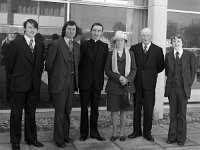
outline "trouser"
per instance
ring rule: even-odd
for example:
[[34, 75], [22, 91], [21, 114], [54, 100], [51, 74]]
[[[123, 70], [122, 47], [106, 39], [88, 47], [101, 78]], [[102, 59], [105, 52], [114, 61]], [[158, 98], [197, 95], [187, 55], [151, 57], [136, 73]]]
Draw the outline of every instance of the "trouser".
[[143, 135], [147, 136], [151, 135], [152, 124], [153, 116], [153, 111], [155, 103], [155, 89], [148, 89], [140, 88], [135, 90], [138, 92], [136, 92], [134, 102], [134, 117], [133, 121], [134, 129], [134, 133], [137, 135], [142, 135], [141, 122], [141, 112], [143, 107]]
[[70, 120], [70, 115], [72, 107], [74, 96], [74, 78], [72, 78], [70, 82], [67, 82], [67, 80], [63, 81], [65, 82], [61, 92], [57, 94], [52, 94], [53, 103], [55, 110], [54, 127], [53, 140], [58, 143], [63, 143], [65, 138], [66, 139], [69, 138]]
[[173, 87], [168, 98], [169, 98], [170, 114], [170, 123], [168, 136], [168, 140], [172, 141], [176, 140], [180, 142], [185, 142], [186, 138], [187, 126], [186, 118], [187, 104], [188, 99], [187, 98], [183, 87]]
[[89, 102], [90, 104], [91, 109], [90, 122], [90, 135], [98, 135], [97, 125], [99, 113], [98, 114], [98, 109], [99, 105], [100, 97], [101, 92], [96, 90], [93, 84], [89, 89], [85, 90], [80, 90], [81, 108], [81, 122], [80, 131], [81, 137], [87, 137], [89, 132], [88, 116], [88, 112]]
[[38, 99], [39, 99], [39, 92], [37, 92], [33, 89], [32, 85], [31, 88], [26, 92], [11, 92], [11, 106], [10, 125], [10, 131], [11, 143], [19, 143], [21, 140], [21, 127], [23, 108], [24, 108], [25, 112], [25, 116], [24, 125], [25, 123], [24, 129], [25, 137], [25, 141], [36, 141], [37, 139], [37, 135], [35, 119], [36, 104]]

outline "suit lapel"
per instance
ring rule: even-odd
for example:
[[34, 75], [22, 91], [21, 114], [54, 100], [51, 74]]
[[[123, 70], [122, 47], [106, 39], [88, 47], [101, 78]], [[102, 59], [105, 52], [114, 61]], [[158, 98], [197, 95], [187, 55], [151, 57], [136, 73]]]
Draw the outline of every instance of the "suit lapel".
[[143, 53], [142, 55], [143, 51], [142, 42], [139, 46], [139, 51], [138, 51], [141, 62], [143, 63], [144, 59], [143, 61]]
[[[92, 45], [92, 39], [90, 39], [89, 42], [88, 46], [87, 44], [88, 48], [87, 50], [89, 51], [87, 51], [89, 56], [94, 63], [95, 61], [95, 59]], [[98, 52], [97, 51], [97, 53], [98, 53]]]
[[74, 41], [73, 48], [73, 52], [74, 56], [75, 66], [77, 65], [76, 62], [77, 64], [78, 54], [78, 49], [79, 51], [78, 46]]
[[32, 54], [30, 48], [27, 43], [23, 35], [22, 40], [22, 48], [25, 54], [25, 55], [30, 62], [31, 63], [33, 63]]
[[97, 58], [93, 60], [96, 61], [100, 58], [101, 58], [100, 55], [101, 57], [100, 53], [104, 51], [102, 51], [103, 49], [103, 42], [100, 41], [100, 42], [97, 49], [96, 56], [97, 57], [93, 56], [95, 57], [93, 58]]
[[174, 71], [174, 50], [169, 52], [168, 62], [170, 67], [173, 73]]
[[68, 63], [68, 59], [69, 61], [67, 51], [69, 51], [69, 48], [66, 43], [64, 39], [65, 38], [61, 38], [60, 41], [60, 45], [63, 56], [66, 63], [67, 65]]
[[183, 50], [182, 59], [182, 71], [183, 73], [185, 69], [188, 62], [188, 55], [187, 55], [185, 50]]

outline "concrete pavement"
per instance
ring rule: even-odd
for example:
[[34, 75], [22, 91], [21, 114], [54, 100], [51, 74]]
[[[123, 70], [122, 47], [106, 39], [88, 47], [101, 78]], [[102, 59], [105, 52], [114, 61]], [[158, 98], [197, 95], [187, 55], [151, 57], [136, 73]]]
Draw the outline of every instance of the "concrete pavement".
[[[73, 144], [67, 144], [67, 148], [63, 148], [63, 150], [200, 150], [200, 123], [194, 123], [192, 124], [188, 124], [188, 129], [187, 140], [184, 146], [182, 147], [178, 146], [176, 143], [172, 144], [166, 144], [166, 141], [168, 129], [168, 125], [154, 125], [152, 130], [152, 134], [155, 140], [154, 142], [150, 142], [141, 137], [139, 137], [135, 139], [128, 139], [127, 137], [125, 142], [121, 142], [118, 138], [115, 142], [111, 142], [109, 139], [111, 135], [112, 131], [112, 127], [103, 127], [99, 128], [100, 134], [107, 139], [105, 140], [107, 141], [100, 142], [94, 139], [90, 139], [90, 138], [84, 142], [82, 142], [78, 140], [80, 135], [79, 133], [79, 129], [71, 129], [70, 132], [70, 137], [76, 140]], [[42, 142], [45, 146], [43, 148], [39, 148], [32, 146], [27, 145], [24, 141], [23, 137], [22, 139], [21, 146], [21, 150], [59, 150], [62, 148], [57, 148], [53, 142], [52, 139], [53, 131], [51, 130], [47, 130], [49, 131], [38, 131], [38, 140]], [[3, 132], [5, 133], [0, 133], [0, 150], [11, 150], [11, 146], [9, 142], [10, 138], [9, 136], [9, 132]], [[132, 132], [132, 128], [133, 127], [130, 126], [126, 127], [126, 136]]]

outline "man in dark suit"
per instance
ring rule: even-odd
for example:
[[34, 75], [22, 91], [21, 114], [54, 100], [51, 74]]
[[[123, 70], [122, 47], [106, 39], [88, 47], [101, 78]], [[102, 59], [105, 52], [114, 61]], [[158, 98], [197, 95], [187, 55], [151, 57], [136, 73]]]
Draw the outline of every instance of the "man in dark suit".
[[73, 39], [77, 36], [79, 29], [74, 21], [69, 21], [64, 24], [62, 30], [62, 34], [60, 39], [53, 41], [49, 48], [47, 55], [46, 63], [45, 65], [48, 72], [48, 84], [49, 88], [52, 98], [55, 109], [54, 130], [53, 140], [57, 146], [62, 148], [66, 147], [65, 143], [72, 143], [73, 139], [69, 138], [70, 120], [70, 115], [74, 98], [74, 91], [78, 91], [78, 71], [79, 57], [80, 45]]
[[10, 82], [10, 87], [11, 95], [10, 99], [11, 103], [10, 129], [10, 132], [12, 147], [13, 150], [19, 150], [21, 145], [19, 145], [21, 138], [21, 126], [23, 107], [25, 110], [25, 140], [27, 144], [31, 144], [38, 147], [42, 147], [44, 145], [37, 140], [37, 135], [35, 119], [36, 104], [39, 99], [39, 93], [41, 82], [41, 78], [43, 67], [44, 44], [39, 41], [35, 38], [38, 28], [38, 24], [34, 19], [29, 19], [24, 22], [24, 36], [17, 39], [12, 42], [8, 50], [6, 57], [6, 66], [7, 72], [11, 75]]
[[187, 125], [186, 120], [186, 116], [187, 104], [189, 97], [190, 99], [191, 91], [191, 87], [195, 78], [196, 70], [196, 59], [194, 53], [190, 51], [185, 50], [184, 51], [182, 47], [183, 43], [183, 38], [181, 34], [177, 34], [171, 37], [171, 42], [174, 49], [175, 50], [173, 50], [166, 54], [165, 61], [165, 69], [167, 78], [166, 82], [165, 91], [165, 96], [168, 97], [169, 101], [170, 111], [170, 123], [167, 143], [170, 144], [176, 141], [178, 145], [183, 146], [185, 142], [186, 138]]
[[143, 108], [143, 137], [149, 141], [154, 141], [153, 137], [151, 135], [152, 123], [154, 106], [155, 104], [155, 90], [157, 79], [157, 74], [163, 71], [164, 67], [164, 57], [163, 53], [162, 48], [159, 47], [151, 42], [151, 40], [152, 34], [150, 29], [148, 28], [144, 28], [141, 32], [141, 36], [142, 42], [132, 46], [130, 50], [134, 52], [136, 61], [137, 71], [136, 76], [134, 82], [136, 87], [136, 91], [134, 103], [134, 112], [133, 127], [134, 125], [133, 133], [128, 136], [130, 138], [135, 138], [141, 136], [142, 136], [141, 121], [141, 116], [142, 106]]
[[106, 140], [102, 137], [101, 137], [97, 129], [98, 115], [99, 99], [100, 101], [101, 90], [103, 89], [104, 79], [104, 70], [107, 57], [108, 53], [108, 45], [99, 40], [100, 39], [103, 33], [103, 26], [99, 23], [94, 23], [91, 28], [92, 38], [89, 40], [85, 41], [81, 43], [81, 55], [79, 69], [79, 87], [80, 91], [81, 107], [81, 116], [80, 135], [81, 133], [80, 141], [85, 141], [88, 136], [89, 131], [88, 118], [88, 107], [90, 102], [91, 111], [90, 120], [90, 137], [98, 140], [101, 141]]

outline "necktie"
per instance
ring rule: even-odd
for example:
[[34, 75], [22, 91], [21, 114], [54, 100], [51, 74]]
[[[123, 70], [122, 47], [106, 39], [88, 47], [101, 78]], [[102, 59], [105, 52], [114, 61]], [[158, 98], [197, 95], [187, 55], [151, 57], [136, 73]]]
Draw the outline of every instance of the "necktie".
[[144, 48], [144, 52], [146, 55], [147, 51], [147, 45], [145, 45]]
[[73, 41], [71, 40], [70, 39], [68, 45], [70, 49], [70, 51], [72, 51], [73, 47]]
[[33, 39], [30, 39], [29, 46], [31, 50], [32, 54], [34, 49], [33, 44]]
[[177, 50], [176, 55], [176, 60], [180, 59], [179, 58], [179, 52]]

